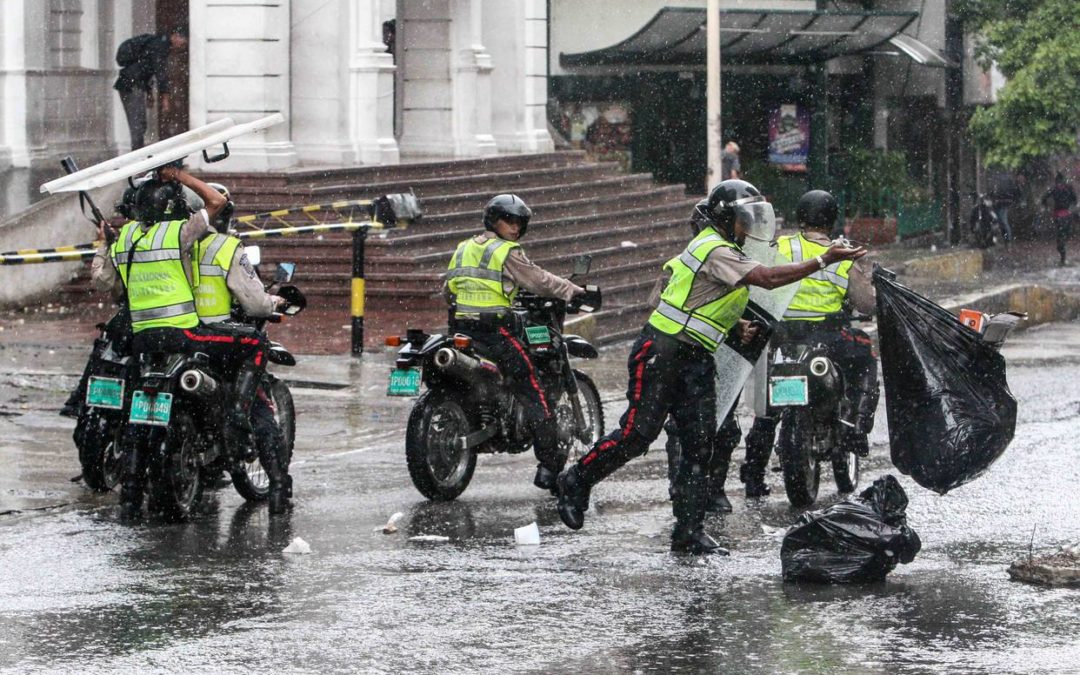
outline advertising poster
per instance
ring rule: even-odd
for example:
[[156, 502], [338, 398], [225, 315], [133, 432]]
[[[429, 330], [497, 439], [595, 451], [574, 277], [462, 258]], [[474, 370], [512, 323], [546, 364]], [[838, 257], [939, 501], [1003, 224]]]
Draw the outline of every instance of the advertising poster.
[[805, 172], [810, 142], [810, 115], [808, 109], [794, 104], [781, 104], [770, 113], [769, 124], [769, 142], [768, 161], [773, 164], [777, 164], [787, 171]]

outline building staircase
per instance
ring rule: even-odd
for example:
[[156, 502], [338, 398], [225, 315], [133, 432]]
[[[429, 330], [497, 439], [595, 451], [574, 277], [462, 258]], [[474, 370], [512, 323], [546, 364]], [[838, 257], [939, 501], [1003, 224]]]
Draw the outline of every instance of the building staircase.
[[[595, 315], [598, 335], [604, 343], [634, 336], [651, 309], [647, 301], [664, 261], [676, 254], [688, 239], [687, 218], [694, 202], [680, 185], [657, 185], [649, 174], [626, 174], [614, 163], [592, 162], [581, 152], [550, 153], [372, 167], [241, 174], [207, 174], [201, 177], [229, 185], [240, 214], [263, 212], [297, 205], [372, 198], [383, 194], [413, 190], [421, 201], [425, 217], [405, 230], [372, 231], [366, 243], [365, 341], [369, 347], [381, 343], [384, 335], [403, 334], [406, 327], [432, 329], [446, 325], [446, 307], [440, 293], [442, 278], [457, 242], [480, 230], [482, 208], [494, 194], [514, 191], [534, 210], [523, 246], [531, 260], [557, 274], [569, 275], [574, 255], [588, 253], [594, 257], [588, 282], [602, 286], [605, 306]], [[347, 232], [259, 240], [264, 262], [297, 262], [295, 282], [309, 298], [308, 311], [285, 331], [292, 343], [317, 341], [316, 351], [345, 352], [349, 347], [351, 235]], [[69, 300], [87, 296], [87, 283], [83, 277], [67, 286]], [[290, 224], [312, 224], [309, 217], [299, 212], [282, 218]]]

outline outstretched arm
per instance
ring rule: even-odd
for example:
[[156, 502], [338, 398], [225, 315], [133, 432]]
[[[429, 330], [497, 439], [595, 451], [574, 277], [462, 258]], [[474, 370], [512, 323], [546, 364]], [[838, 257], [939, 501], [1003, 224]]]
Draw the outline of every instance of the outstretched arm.
[[[811, 275], [822, 268], [816, 259], [772, 267], [760, 266], [756, 267], [746, 274], [743, 280], [744, 284], [757, 286], [768, 289], [773, 289], [793, 283]], [[821, 256], [826, 265], [845, 260], [853, 260], [863, 257], [867, 252], [865, 248], [848, 248], [838, 245], [833, 245]]]

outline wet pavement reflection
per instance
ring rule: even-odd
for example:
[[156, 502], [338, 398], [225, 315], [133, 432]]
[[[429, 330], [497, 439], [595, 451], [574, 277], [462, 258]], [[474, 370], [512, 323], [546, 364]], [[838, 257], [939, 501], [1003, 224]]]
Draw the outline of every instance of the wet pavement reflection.
[[[730, 559], [673, 558], [666, 549], [671, 518], [661, 446], [596, 489], [585, 529], [576, 533], [561, 526], [551, 501], [530, 485], [534, 463], [527, 457], [482, 457], [469, 490], [455, 503], [428, 503], [411, 486], [404, 463], [402, 431], [411, 401], [384, 399], [386, 366], [378, 357], [324, 362], [322, 376], [333, 375], [348, 388], [295, 387], [299, 432], [295, 462], [296, 508], [288, 517], [270, 519], [264, 506], [247, 506], [230, 487], [208, 493], [197, 518], [182, 526], [152, 521], [133, 527], [118, 525], [114, 495], [94, 495], [67, 479], [79, 472], [70, 440], [71, 422], [54, 415], [86, 352], [70, 349], [37, 354], [33, 361], [11, 346], [0, 352], [0, 507], [0, 642], [0, 672], [235, 671], [360, 672], [1070, 672], [1080, 663], [1080, 592], [1010, 583], [1004, 569], [1034, 542], [1036, 552], [1080, 540], [1080, 504], [1072, 496], [1080, 471], [1074, 431], [1080, 412], [1080, 325], [1055, 325], [1018, 334], [1007, 349], [1012, 389], [1021, 402], [1016, 441], [984, 477], [942, 498], [901, 479], [911, 499], [907, 517], [924, 541], [921, 554], [880, 584], [852, 587], [796, 586], [780, 581], [781, 532], [799, 515], [784, 501], [779, 474], [770, 475], [773, 496], [748, 504], [735, 477], [727, 483], [736, 513], [709, 521], [709, 528], [733, 551]], [[609, 422], [621, 412], [625, 347], [615, 347], [587, 369], [598, 379]], [[890, 469], [883, 410], [862, 485]], [[512, 529], [536, 521], [541, 546], [515, 547]], [[311, 543], [310, 556], [281, 553], [295, 536]], [[397, 534], [382, 534], [382, 524], [396, 511], [404, 512]], [[831, 481], [825, 480], [819, 507], [838, 499]], [[425, 534], [449, 538], [446, 542], [411, 541]]]

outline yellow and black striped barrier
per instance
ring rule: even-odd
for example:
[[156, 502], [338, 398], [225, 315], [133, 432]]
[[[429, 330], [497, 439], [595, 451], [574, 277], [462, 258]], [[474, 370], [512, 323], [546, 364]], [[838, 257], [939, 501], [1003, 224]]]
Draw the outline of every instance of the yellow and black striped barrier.
[[[367, 233], [371, 230], [387, 229], [388, 225], [376, 218], [385, 217], [399, 229], [421, 216], [419, 204], [414, 195], [385, 196], [377, 200], [345, 200], [328, 203], [295, 207], [233, 218], [234, 224], [253, 228], [235, 234], [241, 240], [250, 240], [338, 231], [353, 232], [351, 295], [351, 352], [360, 355], [363, 351], [363, 332], [365, 297], [364, 261]], [[0, 265], [12, 265], [78, 261], [92, 258], [102, 242], [98, 242], [44, 249], [25, 249], [0, 253]], [[306, 215], [315, 224], [309, 225], [292, 225], [284, 218], [298, 214]], [[327, 217], [333, 214], [343, 214], [347, 219], [343, 222], [320, 222], [319, 217]], [[394, 202], [395, 198], [406, 214], [399, 217]], [[275, 222], [284, 227], [269, 228]], [[356, 215], [363, 215], [362, 219], [353, 220]]]

